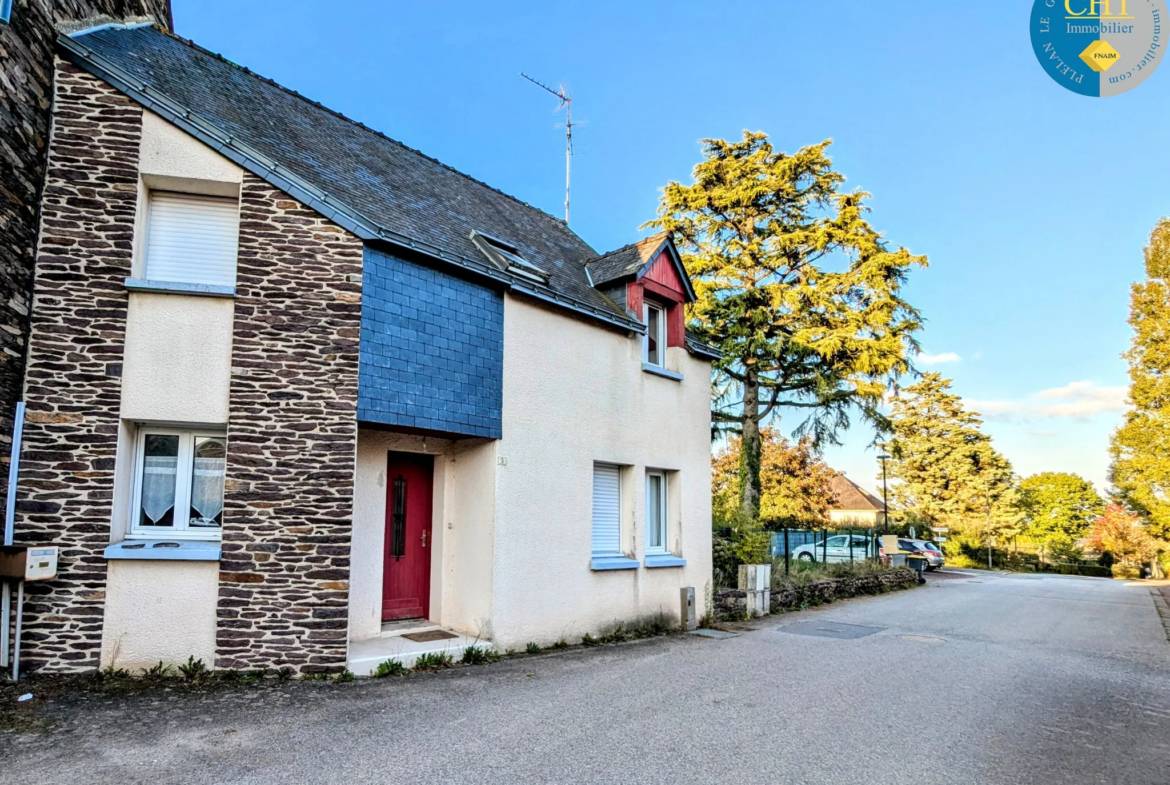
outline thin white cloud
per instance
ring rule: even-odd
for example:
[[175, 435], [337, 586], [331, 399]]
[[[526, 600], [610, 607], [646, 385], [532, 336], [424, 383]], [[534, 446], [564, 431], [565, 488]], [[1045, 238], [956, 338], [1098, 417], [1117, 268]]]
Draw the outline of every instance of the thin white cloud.
[[957, 363], [961, 361], [961, 356], [954, 352], [946, 352], [937, 354], [924, 353], [919, 354], [917, 358], [920, 363], [924, 365], [938, 365], [952, 363]]
[[1028, 396], [1024, 400], [1006, 401], [967, 401], [968, 406], [991, 420], [1034, 419], [1064, 419], [1086, 420], [1100, 414], [1124, 412], [1128, 406], [1127, 398], [1128, 390], [1124, 387], [1100, 387], [1089, 381], [1076, 381], [1061, 387], [1043, 390]]

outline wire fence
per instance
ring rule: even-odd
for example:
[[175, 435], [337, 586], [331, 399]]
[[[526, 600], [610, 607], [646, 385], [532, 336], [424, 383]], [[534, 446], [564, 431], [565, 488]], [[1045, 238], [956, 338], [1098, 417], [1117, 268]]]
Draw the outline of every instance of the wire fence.
[[873, 529], [850, 529], [820, 530], [784, 528], [771, 533], [770, 553], [774, 559], [784, 558], [785, 572], [790, 572], [792, 559], [828, 564], [835, 563], [864, 561], [878, 558], [879, 552], [878, 532]]

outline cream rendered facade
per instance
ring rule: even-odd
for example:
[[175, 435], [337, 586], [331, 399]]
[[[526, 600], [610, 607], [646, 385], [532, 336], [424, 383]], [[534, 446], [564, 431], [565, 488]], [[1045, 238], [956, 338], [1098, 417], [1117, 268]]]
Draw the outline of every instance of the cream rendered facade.
[[[666, 367], [682, 375], [682, 381], [642, 370], [642, 337], [594, 324], [508, 293], [504, 310], [503, 440], [451, 440], [361, 427], [356, 447], [348, 622], [351, 642], [380, 636], [386, 521], [386, 467], [388, 452], [428, 453], [434, 456], [430, 621], [511, 649], [533, 642], [544, 645], [651, 616], [679, 617], [680, 588], [693, 586], [701, 599], [711, 582], [709, 418], [710, 364], [675, 346], [667, 350]], [[133, 291], [129, 295], [111, 542], [124, 540], [131, 515], [135, 429], [141, 425], [180, 425], [222, 430], [228, 421], [234, 301], [227, 298]], [[133, 669], [197, 658], [214, 661], [219, 568], [217, 561], [111, 561], [102, 640], [101, 665]], [[144, 111], [134, 277], [142, 277], [145, 200], [149, 188], [229, 197], [238, 193], [244, 170], [151, 113]], [[592, 472], [595, 461], [621, 465], [622, 547], [637, 569], [591, 570]], [[686, 560], [685, 567], [645, 567], [645, 470], [668, 472], [669, 552]]]
[[[365, 429], [359, 433], [350, 616], [351, 640], [362, 640], [379, 636], [386, 505], [385, 471], [388, 451], [423, 452], [435, 455], [430, 621], [470, 636], [493, 641], [498, 649], [522, 648], [529, 642], [545, 645], [653, 616], [680, 617], [680, 588], [693, 587], [701, 600], [712, 581], [709, 436], [710, 364], [678, 348], [668, 349], [667, 368], [683, 375], [681, 382], [642, 370], [642, 339], [566, 316], [520, 296], [506, 295], [504, 312], [503, 439], [451, 441]], [[638, 561], [637, 569], [591, 570], [592, 481], [594, 462], [621, 465], [622, 544], [625, 555]], [[686, 560], [685, 567], [646, 568], [645, 470], [668, 471], [669, 552]]]
[[834, 527], [854, 526], [861, 528], [875, 528], [884, 524], [884, 513], [879, 510], [830, 510], [829, 515]]
[[[110, 527], [111, 543], [125, 539], [131, 515], [135, 437], [138, 425], [177, 425], [224, 429], [228, 419], [234, 303], [232, 299], [130, 291], [127, 316], [117, 465]], [[191, 656], [214, 662], [219, 565], [212, 561], [130, 560], [109, 562], [101, 656], [101, 666], [136, 669], [162, 662], [172, 664], [184, 662]], [[139, 161], [140, 187], [132, 276], [142, 278], [145, 202], [149, 189], [156, 188], [223, 196], [237, 195], [244, 170], [151, 113], [144, 111]]]

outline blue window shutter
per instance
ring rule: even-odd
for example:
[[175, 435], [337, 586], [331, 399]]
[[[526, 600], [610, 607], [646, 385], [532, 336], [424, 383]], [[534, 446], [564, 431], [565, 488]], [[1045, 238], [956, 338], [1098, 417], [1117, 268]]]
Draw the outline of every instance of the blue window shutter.
[[620, 489], [620, 470], [617, 466], [605, 464], [595, 464], [593, 478], [592, 545], [593, 556], [617, 555], [621, 554], [620, 543], [621, 532]]

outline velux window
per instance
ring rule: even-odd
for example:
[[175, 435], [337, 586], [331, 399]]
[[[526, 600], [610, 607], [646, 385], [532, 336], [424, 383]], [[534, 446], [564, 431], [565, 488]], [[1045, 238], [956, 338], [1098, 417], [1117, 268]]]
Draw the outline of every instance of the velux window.
[[646, 475], [646, 509], [647, 537], [646, 554], [663, 554], [667, 552], [668, 537], [667, 516], [667, 480], [665, 472], [657, 471], [648, 471]]
[[548, 283], [549, 276], [546, 272], [524, 258], [521, 254], [517, 246], [494, 237], [477, 231], [472, 231], [470, 236], [473, 242], [490, 261], [503, 270], [543, 283]]
[[222, 523], [226, 458], [226, 438], [223, 433], [159, 428], [141, 428], [138, 435], [135, 453], [135, 480], [133, 509], [130, 535], [142, 537], [185, 537], [193, 539], [218, 539]]
[[647, 302], [644, 305], [644, 319], [647, 329], [644, 341], [644, 363], [661, 367], [665, 365], [666, 335], [666, 311], [658, 305]]
[[151, 191], [148, 198], [148, 215], [146, 232], [144, 277], [151, 281], [198, 284], [226, 287], [235, 287], [238, 244], [239, 208], [237, 199], [157, 191]]

